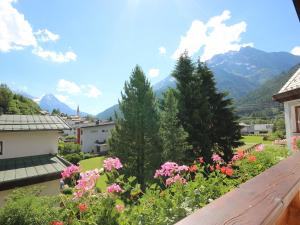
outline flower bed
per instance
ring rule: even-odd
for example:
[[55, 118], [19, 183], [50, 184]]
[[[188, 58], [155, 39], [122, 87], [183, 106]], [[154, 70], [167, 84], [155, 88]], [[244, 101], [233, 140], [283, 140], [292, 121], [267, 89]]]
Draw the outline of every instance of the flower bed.
[[[69, 184], [69, 194], [53, 197], [38, 197], [38, 193], [26, 190], [26, 192], [18, 191], [8, 199], [7, 203], [0, 211], [0, 224], [12, 225], [19, 224], [52, 224], [56, 225], [67, 224], [146, 224], [173, 224], [183, 218], [246, 181], [272, 166], [287, 156], [287, 150], [283, 148], [265, 148], [261, 145], [257, 147], [255, 151], [249, 155], [245, 155], [243, 151], [237, 151], [230, 163], [225, 163], [219, 155], [214, 154], [212, 158], [213, 164], [206, 164], [202, 158], [196, 159], [192, 165], [179, 165], [174, 162], [166, 162], [154, 173], [154, 179], [145, 191], [142, 191], [135, 177], [125, 177], [122, 173], [122, 163], [116, 158], [109, 158], [104, 161], [104, 169], [88, 171], [80, 173], [76, 165], [67, 169], [62, 173], [65, 183]], [[107, 176], [107, 189], [99, 193], [95, 187], [97, 180], [103, 175]]]

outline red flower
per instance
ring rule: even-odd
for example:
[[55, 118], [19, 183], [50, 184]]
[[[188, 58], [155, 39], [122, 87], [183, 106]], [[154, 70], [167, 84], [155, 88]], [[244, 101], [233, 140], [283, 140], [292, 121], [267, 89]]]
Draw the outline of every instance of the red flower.
[[60, 221], [53, 221], [52, 220], [51, 225], [63, 225], [64, 223]]
[[189, 171], [194, 173], [194, 171], [195, 173], [198, 169], [197, 165], [193, 165], [189, 167]]
[[249, 161], [252, 162], [256, 161], [256, 156], [254, 155], [250, 155], [248, 158]]
[[201, 164], [205, 163], [204, 162], [204, 161], [203, 157], [199, 157], [199, 159], [198, 159]]
[[85, 212], [87, 209], [88, 208], [86, 204], [82, 203], [81, 202], [78, 206], [79, 211], [81, 212]]
[[216, 166], [216, 170], [220, 170], [220, 165], [218, 163]]
[[233, 169], [229, 167], [227, 167], [225, 172], [227, 176], [232, 176], [233, 174]]
[[220, 170], [221, 172], [221, 173], [225, 174], [226, 172], [226, 167], [222, 166]]
[[214, 167], [213, 166], [209, 166], [209, 168], [211, 172], [214, 171]]

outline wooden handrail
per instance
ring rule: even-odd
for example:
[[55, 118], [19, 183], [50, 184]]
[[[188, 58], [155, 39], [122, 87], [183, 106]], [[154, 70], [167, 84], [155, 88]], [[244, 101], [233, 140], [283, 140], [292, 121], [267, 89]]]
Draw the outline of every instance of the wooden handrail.
[[291, 156], [265, 171], [259, 175], [243, 184], [234, 190], [215, 200], [206, 206], [196, 211], [192, 214], [177, 223], [177, 225], [246, 225], [271, 225], [292, 224], [294, 223], [280, 222], [284, 219], [286, 220], [287, 211], [292, 201], [298, 201], [300, 186], [300, 152], [296, 152]]

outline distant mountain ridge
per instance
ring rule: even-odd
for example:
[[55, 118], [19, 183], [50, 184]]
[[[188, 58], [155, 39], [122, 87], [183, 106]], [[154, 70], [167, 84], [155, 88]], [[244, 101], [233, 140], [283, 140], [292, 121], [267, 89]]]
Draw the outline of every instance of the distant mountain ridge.
[[243, 117], [247, 116], [246, 117], [267, 118], [273, 117], [277, 115], [283, 115], [283, 105], [273, 100], [272, 96], [278, 92], [282, 87], [290, 78], [297, 70], [300, 66], [300, 64], [298, 64], [287, 71], [282, 73], [278, 76], [272, 78], [256, 89], [249, 93], [247, 95], [240, 99], [235, 103], [238, 114]]
[[[76, 115], [77, 111], [71, 108], [66, 104], [60, 101], [52, 94], [45, 94], [38, 102], [38, 103], [41, 108], [42, 109], [51, 113], [53, 109], [59, 109], [61, 113], [67, 114], [70, 115]], [[85, 116], [89, 114], [88, 113], [82, 112], [80, 112], [81, 116]]]
[[[218, 89], [229, 93], [229, 96], [237, 101], [259, 87], [265, 82], [277, 76], [283, 72], [288, 70], [300, 62], [300, 57], [286, 52], [267, 52], [250, 47], [240, 48], [240, 51], [232, 51], [227, 53], [214, 56], [214, 57], [206, 62], [208, 66], [214, 73]], [[161, 96], [161, 94], [169, 88], [176, 88], [176, 80], [170, 75], [153, 86], [153, 90], [157, 96]], [[114, 110], [119, 108], [117, 104], [111, 107], [98, 114], [97, 117], [101, 119], [106, 119], [113, 115]]]

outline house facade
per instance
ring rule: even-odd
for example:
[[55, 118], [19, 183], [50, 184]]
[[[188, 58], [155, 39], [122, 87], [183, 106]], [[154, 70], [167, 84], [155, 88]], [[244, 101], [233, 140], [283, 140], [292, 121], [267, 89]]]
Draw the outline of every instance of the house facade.
[[110, 121], [106, 122], [97, 121], [96, 123], [92, 124], [84, 125], [79, 128], [77, 128], [77, 143], [81, 145], [83, 153], [84, 152], [99, 153], [104, 152], [108, 150], [108, 140], [111, 134], [112, 129], [114, 129], [115, 125], [114, 121], [108, 122]]
[[286, 135], [288, 147], [291, 148], [291, 140], [293, 136], [300, 136], [300, 68], [297, 68], [291, 78], [288, 81], [280, 90], [277, 94], [273, 95], [273, 99], [279, 102], [284, 104], [284, 112], [286, 131]]
[[37, 183], [47, 180], [59, 179], [61, 171], [70, 164], [63, 159], [56, 155], [58, 151], [58, 140], [64, 129], [71, 129], [60, 117], [46, 115], [0, 115], [0, 190]]

